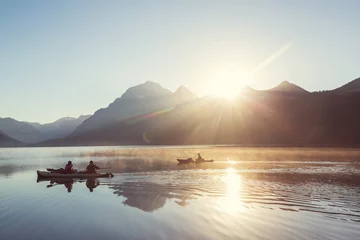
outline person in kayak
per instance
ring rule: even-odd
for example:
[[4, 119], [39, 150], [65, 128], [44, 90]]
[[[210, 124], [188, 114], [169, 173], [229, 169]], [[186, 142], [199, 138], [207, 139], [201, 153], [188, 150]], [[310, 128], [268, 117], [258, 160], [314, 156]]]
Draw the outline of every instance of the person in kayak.
[[96, 173], [96, 170], [99, 169], [101, 169], [92, 162], [94, 161], [90, 161], [90, 162], [86, 169], [85, 173], [91, 174]]
[[65, 167], [64, 172], [67, 173], [73, 173], [74, 172], [73, 167], [73, 165], [71, 161], [68, 161], [68, 163]]
[[68, 161], [68, 162], [65, 167], [66, 168], [54, 169], [49, 169], [57, 173], [73, 173], [77, 171], [73, 169], [73, 165], [71, 161]]
[[205, 160], [201, 157], [200, 153], [198, 153], [198, 157], [197, 157], [196, 161], [203, 161]]

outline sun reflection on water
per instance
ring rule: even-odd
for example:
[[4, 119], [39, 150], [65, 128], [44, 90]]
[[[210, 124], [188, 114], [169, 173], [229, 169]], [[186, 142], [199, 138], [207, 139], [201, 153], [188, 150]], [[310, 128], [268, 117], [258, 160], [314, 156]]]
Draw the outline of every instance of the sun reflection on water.
[[227, 163], [233, 165], [237, 164], [236, 163], [236, 161], [232, 160], [227, 158]]
[[224, 198], [221, 199], [219, 205], [221, 206], [221, 210], [228, 213], [233, 214], [245, 208], [241, 200], [242, 181], [241, 177], [237, 172], [236, 170], [232, 168], [228, 168], [227, 170], [226, 168], [226, 173], [221, 179], [225, 185], [225, 190], [224, 188], [225, 193]]

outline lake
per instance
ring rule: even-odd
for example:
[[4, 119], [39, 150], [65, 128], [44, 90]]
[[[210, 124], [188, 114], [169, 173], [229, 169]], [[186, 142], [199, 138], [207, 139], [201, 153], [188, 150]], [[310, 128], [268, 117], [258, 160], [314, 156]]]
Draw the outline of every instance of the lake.
[[[0, 238], [5, 240], [12, 239], [141, 239], [360, 239], [360, 149], [262, 148], [247, 148], [219, 146], [167, 147], [134, 147], [84, 147], [62, 148], [8, 148], [0, 149]], [[100, 167], [110, 167], [115, 176], [111, 178], [83, 180], [70, 180], [54, 181], [37, 179], [36, 170], [43, 170], [48, 167], [55, 168], [64, 167], [70, 159], [78, 170], [84, 169], [89, 161], [94, 160]], [[178, 165], [175, 158], [195, 157], [199, 151], [205, 159], [215, 159], [214, 163]]]

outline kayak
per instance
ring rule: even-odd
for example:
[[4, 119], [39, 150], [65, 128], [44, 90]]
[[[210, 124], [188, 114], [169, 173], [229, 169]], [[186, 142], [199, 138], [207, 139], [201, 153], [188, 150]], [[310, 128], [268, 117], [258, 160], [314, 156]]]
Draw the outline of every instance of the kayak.
[[191, 159], [178, 159], [176, 160], [180, 163], [195, 163], [195, 161], [194, 160], [190, 158]]
[[176, 160], [180, 163], [203, 163], [210, 162], [214, 162], [214, 160], [208, 160], [196, 161], [191, 158], [187, 158], [189, 159], [178, 159]]
[[37, 171], [37, 174], [39, 178], [106, 178], [113, 177], [113, 174], [111, 173], [96, 173], [92, 174], [80, 173], [71, 173], [67, 174], [61, 173], [57, 173], [45, 171]]

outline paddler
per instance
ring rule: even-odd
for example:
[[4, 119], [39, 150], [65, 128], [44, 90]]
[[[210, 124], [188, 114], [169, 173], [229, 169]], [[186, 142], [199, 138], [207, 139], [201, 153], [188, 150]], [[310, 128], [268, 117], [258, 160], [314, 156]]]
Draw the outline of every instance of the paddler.
[[74, 172], [73, 167], [73, 165], [71, 161], [68, 161], [68, 163], [65, 167], [64, 172], [67, 173], [73, 173]]
[[89, 165], [86, 167], [86, 169], [85, 173], [90, 173], [88, 174], [96, 173], [96, 170], [101, 168], [99, 168], [99, 167], [95, 165], [93, 161], [90, 161]]
[[196, 162], [197, 161], [203, 161], [204, 160], [201, 156], [199, 152], [198, 155]]
[[68, 162], [65, 167], [66, 168], [63, 168], [51, 170], [52, 171], [59, 173], [73, 173], [77, 171], [73, 169], [73, 165], [71, 161], [68, 161]]

